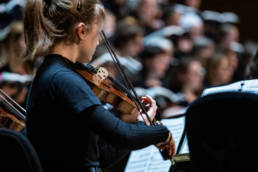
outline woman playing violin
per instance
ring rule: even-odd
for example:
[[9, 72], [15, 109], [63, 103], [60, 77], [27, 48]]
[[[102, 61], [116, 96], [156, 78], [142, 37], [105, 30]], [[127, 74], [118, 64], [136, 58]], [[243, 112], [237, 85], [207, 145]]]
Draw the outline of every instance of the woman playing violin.
[[[99, 167], [100, 165], [98, 160], [101, 153], [97, 145], [99, 136], [120, 149], [130, 149], [130, 150], [142, 148], [152, 144], [159, 144], [163, 143], [169, 146], [169, 156], [172, 157], [174, 153], [174, 142], [171, 135], [166, 127], [158, 125], [151, 126], [145, 125], [139, 115], [138, 120], [135, 124], [126, 123], [120, 120], [102, 106], [100, 101], [95, 95], [83, 78], [73, 69], [76, 62], [82, 63], [86, 63], [90, 61], [97, 45], [99, 44], [99, 35], [105, 15], [103, 7], [95, 0], [28, 0], [25, 10], [24, 22], [25, 26], [25, 38], [27, 46], [26, 60], [32, 62], [36, 62], [39, 57], [44, 57], [44, 61], [38, 69], [28, 95], [27, 108], [27, 135], [35, 148], [38, 154], [45, 172], [60, 171], [86, 172], [91, 171], [100, 171]], [[153, 119], [155, 115], [157, 106], [154, 100], [147, 96], [141, 99], [142, 102], [149, 105], [147, 114]]]

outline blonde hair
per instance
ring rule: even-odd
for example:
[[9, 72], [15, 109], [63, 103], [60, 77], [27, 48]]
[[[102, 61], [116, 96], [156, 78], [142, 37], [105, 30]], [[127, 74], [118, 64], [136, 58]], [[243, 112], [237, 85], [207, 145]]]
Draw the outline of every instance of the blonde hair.
[[44, 56], [49, 53], [50, 48], [57, 42], [67, 40], [74, 41], [75, 37], [75, 34], [73, 30], [74, 25], [79, 22], [84, 22], [89, 28], [94, 21], [103, 22], [105, 15], [104, 9], [100, 3], [96, 0], [27, 0], [24, 15], [24, 32], [25, 40], [27, 47], [25, 56], [25, 60], [30, 62], [30, 63], [34, 64], [39, 56]]

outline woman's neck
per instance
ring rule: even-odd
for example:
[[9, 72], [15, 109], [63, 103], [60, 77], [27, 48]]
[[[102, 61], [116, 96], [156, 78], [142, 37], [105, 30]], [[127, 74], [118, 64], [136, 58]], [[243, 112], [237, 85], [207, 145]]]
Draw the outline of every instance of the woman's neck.
[[79, 51], [76, 45], [74, 44], [67, 44], [63, 42], [57, 44], [51, 49], [50, 53], [53, 54], [57, 54], [61, 55], [66, 58], [75, 63], [76, 62], [79, 55]]

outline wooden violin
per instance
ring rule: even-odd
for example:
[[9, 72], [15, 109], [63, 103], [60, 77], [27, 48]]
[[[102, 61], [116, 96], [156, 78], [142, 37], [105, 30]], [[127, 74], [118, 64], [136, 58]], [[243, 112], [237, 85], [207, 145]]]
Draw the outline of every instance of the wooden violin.
[[[117, 110], [122, 114], [128, 115], [131, 115], [131, 118], [127, 118], [123, 120], [127, 122], [133, 123], [137, 121], [137, 118], [136, 118], [139, 113], [139, 111], [137, 107], [137, 103], [135, 103], [133, 99], [134, 99], [130, 92], [120, 83], [113, 78], [109, 76], [108, 77], [108, 73], [105, 68], [99, 67], [101, 68], [95, 68], [89, 64], [87, 65], [78, 64], [76, 67], [76, 72], [80, 74], [87, 82], [96, 96], [100, 99], [100, 101], [111, 104]], [[121, 116], [123, 119], [123, 115]]]
[[5, 92], [0, 89], [0, 128], [8, 128], [14, 130], [19, 131], [23, 130], [25, 126], [25, 122], [26, 118], [24, 115], [25, 114], [25, 110], [18, 104], [8, 96]]

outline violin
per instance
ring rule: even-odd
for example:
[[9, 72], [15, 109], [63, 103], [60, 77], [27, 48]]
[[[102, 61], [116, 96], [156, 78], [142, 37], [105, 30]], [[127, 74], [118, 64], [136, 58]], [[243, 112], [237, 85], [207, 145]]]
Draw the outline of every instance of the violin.
[[[89, 84], [89, 85], [97, 97], [103, 102], [109, 103], [115, 107], [119, 111], [123, 114], [129, 114], [134, 117], [133, 119], [125, 122], [137, 122], [137, 117], [139, 112], [146, 124], [155, 125], [162, 125], [160, 122], [152, 121], [148, 115], [147, 110], [141, 102], [134, 88], [125, 73], [111, 45], [107, 39], [104, 32], [102, 30], [101, 35], [105, 43], [106, 47], [114, 62], [118, 70], [123, 77], [124, 81], [127, 85], [127, 87], [122, 85], [117, 81], [108, 75], [108, 72], [103, 68], [99, 68], [97, 69], [92, 66], [88, 65], [78, 65], [76, 68], [76, 72], [80, 74]], [[172, 138], [172, 134], [169, 134], [169, 138], [164, 144], [156, 145], [159, 149], [162, 156], [164, 160], [170, 159], [172, 161], [171, 155], [174, 150], [174, 146], [170, 145], [174, 142], [171, 142]], [[148, 121], [147, 122], [143, 116], [144, 113]]]
[[18, 104], [7, 95], [4, 91], [0, 89], [0, 128], [6, 128], [18, 131], [22, 131], [24, 129], [25, 125], [26, 118], [24, 114], [25, 114], [25, 110]]
[[[92, 66], [88, 64], [87, 65], [77, 64], [76, 68], [76, 72], [80, 74], [87, 82], [90, 87], [96, 96], [103, 102], [108, 103], [114, 107], [118, 111], [122, 114], [128, 115], [132, 116], [130, 117], [132, 118], [127, 118], [123, 121], [133, 123], [137, 122], [137, 118], [136, 118], [139, 112], [138, 106], [139, 107], [138, 103], [135, 103], [133, 99], [134, 99], [130, 92], [118, 81], [108, 75], [108, 71], [105, 68], [101, 67], [97, 68], [97, 69]], [[123, 115], [121, 116], [123, 119]]]
[[8, 128], [13, 130], [20, 131], [25, 127], [25, 122], [22, 121], [18, 119], [13, 115], [12, 114], [5, 111], [4, 109], [0, 108], [0, 128]]

